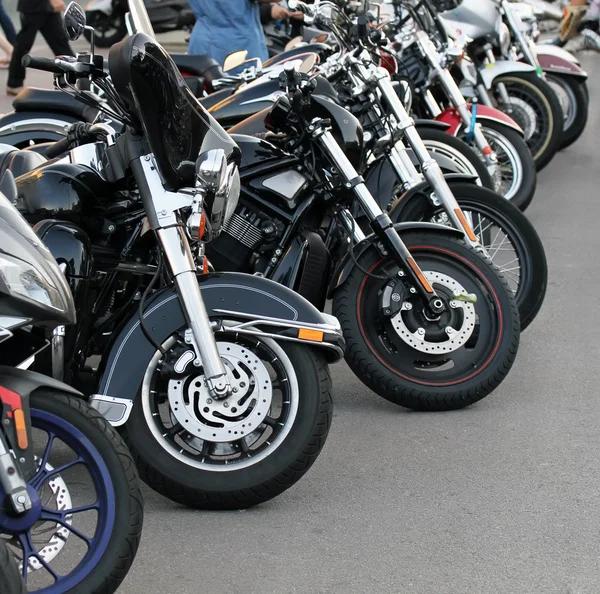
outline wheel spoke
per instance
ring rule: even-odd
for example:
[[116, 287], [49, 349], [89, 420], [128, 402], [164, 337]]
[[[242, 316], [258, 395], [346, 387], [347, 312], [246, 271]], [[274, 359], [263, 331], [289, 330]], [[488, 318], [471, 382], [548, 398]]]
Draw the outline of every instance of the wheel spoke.
[[273, 428], [276, 427], [279, 421], [273, 417], [267, 416], [263, 419], [263, 423]]
[[61, 473], [76, 465], [85, 462], [80, 456], [74, 460], [51, 470], [47, 470], [43, 468], [34, 476], [30, 483], [37, 491], [47, 479], [51, 477]]
[[59, 524], [65, 528], [85, 542], [90, 548], [91, 544], [91, 539], [86, 536], [80, 531], [68, 523], [63, 515], [71, 515], [67, 512], [59, 512], [57, 513], [53, 510], [48, 510], [44, 508], [39, 519], [51, 522], [55, 522]]

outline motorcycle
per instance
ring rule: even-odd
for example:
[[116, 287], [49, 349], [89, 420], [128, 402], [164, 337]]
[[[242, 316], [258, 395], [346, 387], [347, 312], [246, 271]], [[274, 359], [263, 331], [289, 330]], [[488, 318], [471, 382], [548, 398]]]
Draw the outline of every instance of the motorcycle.
[[563, 136], [560, 148], [564, 149], [574, 143], [583, 133], [588, 119], [589, 97], [587, 86], [587, 74], [580, 66], [574, 56], [565, 50], [558, 47], [545, 45], [535, 45], [534, 41], [539, 36], [535, 11], [530, 5], [509, 3], [505, 0], [499, 0], [499, 7], [511, 34], [511, 44], [506, 54], [513, 60], [521, 60], [535, 67], [539, 72], [543, 72], [546, 79], [555, 92], [560, 101], [564, 116]]
[[[127, 33], [125, 18], [128, 8], [126, 0], [90, 0], [86, 6], [86, 20], [88, 25], [94, 29], [94, 38], [97, 45], [102, 48], [108, 48], [125, 37]], [[160, 33], [175, 30], [194, 28], [195, 17], [186, 0], [146, 0], [146, 9], [155, 31]], [[91, 33], [88, 29], [84, 34], [87, 40], [91, 41]]]
[[[495, 190], [522, 210], [526, 209], [535, 194], [536, 176], [533, 158], [523, 137], [523, 132], [516, 122], [498, 109], [478, 103], [467, 103], [464, 85], [459, 86], [455, 80], [455, 76], [475, 84], [477, 79], [476, 69], [464, 52], [460, 41], [449, 39], [447, 32], [438, 19], [435, 11], [429, 12], [426, 6], [415, 8], [409, 3], [396, 3], [398, 20], [391, 25], [395, 35], [394, 49], [399, 55], [396, 78], [410, 81], [415, 90], [415, 112], [420, 115], [428, 115], [447, 127], [447, 132], [468, 141], [479, 153], [491, 172]], [[456, 62], [458, 69], [450, 70]]]
[[[75, 321], [74, 303], [62, 270], [38, 237], [5, 196], [0, 194], [0, 229], [3, 239], [0, 255], [0, 270], [2, 302], [0, 309], [0, 349], [3, 364], [0, 368], [0, 526], [0, 587], [3, 594], [23, 590], [6, 584], [8, 579], [20, 574], [29, 591], [57, 594], [69, 591], [114, 593], [125, 577], [137, 552], [143, 524], [143, 506], [139, 480], [131, 455], [119, 435], [99, 413], [89, 406], [80, 392], [62, 382], [28, 370], [34, 361], [48, 349], [54, 350], [62, 338], [62, 329]], [[14, 198], [14, 181], [9, 172], [3, 176], [2, 190]], [[49, 341], [42, 339], [35, 331], [42, 326], [52, 329]]]
[[[341, 358], [345, 345], [337, 319], [322, 313], [286, 287], [257, 276], [211, 272], [203, 249], [217, 238], [235, 211], [239, 193], [240, 149], [195, 99], [170, 57], [153, 38], [141, 34], [128, 37], [110, 50], [107, 75], [102, 60], [85, 52], [74, 58], [27, 58], [28, 66], [54, 73], [58, 87], [67, 87], [80, 99], [125, 125], [118, 133], [106, 124], [75, 123], [68, 135], [46, 151], [51, 159], [69, 150], [66, 158], [46, 163], [36, 153], [22, 150], [23, 169], [38, 168], [19, 177], [17, 204], [32, 225], [52, 215], [56, 220], [36, 229], [66, 271], [82, 323], [74, 330], [67, 329], [62, 346], [46, 364], [91, 394], [90, 403], [114, 425], [120, 427], [144, 481], [163, 495], [189, 506], [213, 509], [239, 509], [270, 500], [297, 482], [317, 458], [325, 442], [331, 421], [332, 405], [328, 364]], [[81, 36], [86, 18], [82, 9], [73, 2], [65, 14], [66, 31], [73, 41]], [[89, 79], [103, 91], [107, 101], [101, 102], [76, 87], [78, 79]], [[100, 358], [100, 364], [89, 366], [90, 357]]]
[[[468, 91], [486, 105], [497, 107], [512, 117], [520, 126], [525, 133], [525, 138], [534, 158], [538, 172], [548, 165], [560, 147], [563, 140], [564, 117], [559, 98], [545, 79], [539, 75], [537, 66], [504, 58], [504, 53], [508, 51], [511, 40], [511, 33], [495, 0], [465, 0], [457, 3], [453, 10], [443, 13], [445, 21], [469, 40], [465, 48], [477, 68], [477, 83]], [[502, 55], [499, 60], [493, 50], [494, 46], [501, 48]], [[463, 90], [468, 87], [468, 81], [464, 80]], [[430, 0], [422, 0], [426, 5]]]
[[[530, 222], [512, 205], [496, 194], [473, 184], [470, 176], [450, 175], [446, 180], [437, 161], [433, 158], [399, 97], [410, 103], [410, 87], [406, 84], [403, 89], [388, 83], [377, 71], [378, 49], [383, 40], [380, 31], [371, 32], [363, 22], [349, 41], [345, 55], [333, 56], [318, 68], [319, 73], [335, 83], [335, 89], [328, 90], [319, 77], [314, 78], [316, 95], [325, 93], [357, 117], [363, 128], [364, 147], [367, 151], [367, 167], [359, 169], [369, 190], [385, 211], [389, 209], [394, 222], [425, 220], [444, 221], [463, 232], [465, 241], [474, 245], [480, 243], [487, 247], [487, 252], [503, 273], [516, 297], [523, 330], [535, 317], [543, 302], [547, 280], [547, 266], [542, 244]], [[231, 133], [253, 134], [265, 132], [264, 124], [269, 109], [229, 129]], [[303, 10], [306, 19], [328, 28], [329, 14], [324, 19], [322, 4], [308, 6], [294, 1], [292, 7]]]

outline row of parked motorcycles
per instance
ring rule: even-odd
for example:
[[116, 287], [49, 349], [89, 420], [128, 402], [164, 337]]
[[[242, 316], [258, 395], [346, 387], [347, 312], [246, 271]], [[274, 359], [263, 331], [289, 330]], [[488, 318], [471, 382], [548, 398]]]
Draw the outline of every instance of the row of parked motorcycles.
[[457, 410], [479, 401], [500, 385], [516, 359], [521, 331], [533, 322], [544, 301], [548, 266], [541, 241], [523, 211], [534, 197], [537, 171], [583, 132], [588, 105], [585, 73], [571, 54], [535, 45], [533, 15], [504, 1], [399, 0], [373, 7], [364, 2], [288, 2], [304, 13], [305, 37], [290, 40], [287, 49], [264, 65], [237, 51], [221, 66], [206, 56], [169, 55], [156, 40], [142, 0], [129, 0], [128, 36], [112, 47], [107, 60], [93, 51], [94, 32], [79, 5], [71, 2], [65, 14], [65, 30], [72, 41], [86, 33], [92, 40], [92, 51], [54, 59], [26, 56], [25, 66], [54, 73], [56, 90], [27, 89], [14, 100], [14, 111], [0, 118], [0, 232], [0, 321], [2, 429], [0, 436], [0, 587], [3, 594], [22, 591], [114, 593], [133, 562], [142, 530], [143, 507], [138, 478], [172, 501], [198, 509], [242, 509], [270, 500], [297, 482], [316, 460], [325, 444], [333, 413], [329, 366], [344, 357], [350, 369], [373, 392], [397, 405], [421, 411]]

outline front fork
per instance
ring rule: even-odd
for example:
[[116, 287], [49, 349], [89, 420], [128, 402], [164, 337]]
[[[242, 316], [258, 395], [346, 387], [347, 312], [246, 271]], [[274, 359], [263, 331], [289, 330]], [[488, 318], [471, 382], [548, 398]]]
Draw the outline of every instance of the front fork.
[[[466, 129], [472, 136], [476, 146], [483, 155], [490, 174], [494, 177], [498, 165], [496, 156], [485, 137], [480, 124], [476, 121], [465, 100], [464, 96], [449, 70], [441, 65], [439, 52], [433, 43], [424, 32], [419, 32], [416, 37], [422, 53], [431, 67], [453, 106], [457, 110]], [[426, 101], [436, 103], [428, 90], [426, 96]]]
[[[412, 119], [396, 94], [387, 72], [381, 71], [378, 75], [378, 84], [383, 96], [387, 101], [402, 131], [421, 166], [422, 175], [435, 192], [435, 198], [444, 206], [450, 220], [456, 228], [463, 231], [466, 241], [473, 246], [478, 246], [479, 242], [447, 183], [440, 166], [431, 156], [419, 134]], [[398, 142], [391, 152], [390, 156], [392, 163], [398, 172], [402, 171], [415, 181], [421, 178], [413, 166], [411, 171], [408, 167], [407, 159], [402, 156], [404, 145]]]
[[395, 229], [387, 213], [383, 213], [377, 202], [367, 188], [363, 180], [338, 144], [328, 128], [322, 122], [318, 121], [310, 124], [308, 131], [319, 144], [329, 159], [336, 167], [346, 188], [354, 192], [360, 204], [370, 221], [371, 227], [386, 249], [390, 252], [402, 271], [406, 274], [408, 283], [411, 287], [411, 291], [418, 293], [424, 304], [433, 314], [437, 315], [445, 311], [445, 305], [425, 276]]
[[[196, 355], [194, 365], [202, 366], [209, 391], [214, 398], [221, 399], [228, 397], [231, 393], [231, 387], [225, 367], [220, 356], [209, 317], [201, 293], [197, 279], [197, 267], [193, 257], [185, 231], [176, 214], [176, 210], [186, 205], [181, 203], [182, 194], [167, 192], [163, 186], [157, 168], [151, 155], [147, 155], [132, 162], [132, 167], [151, 226], [155, 230], [172, 273], [185, 316], [191, 331], [187, 334], [186, 339], [194, 348]], [[191, 206], [192, 200], [184, 198]]]

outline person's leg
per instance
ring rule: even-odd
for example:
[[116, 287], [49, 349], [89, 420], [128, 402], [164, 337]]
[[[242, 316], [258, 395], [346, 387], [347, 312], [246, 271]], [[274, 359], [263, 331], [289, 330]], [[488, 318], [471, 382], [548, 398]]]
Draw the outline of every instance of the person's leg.
[[16, 38], [16, 31], [13, 23], [10, 17], [6, 11], [1, 0], [0, 1], [0, 26], [3, 30], [6, 37], [8, 41], [11, 45], [14, 45]]
[[40, 31], [55, 56], [64, 55], [74, 55], [65, 32], [61, 13], [54, 12], [44, 14], [45, 18], [40, 28]]
[[13, 47], [4, 36], [5, 35], [0, 34], [0, 49], [6, 53], [6, 59], [0, 59], [0, 63], [3, 68], [7, 68], [13, 51]]
[[25, 78], [25, 69], [21, 63], [22, 59], [31, 49], [33, 45], [38, 31], [45, 18], [45, 13], [37, 14], [21, 13], [21, 29], [18, 34], [14, 47], [9, 69], [9, 74], [7, 84], [7, 90], [21, 88]]

